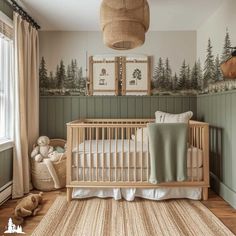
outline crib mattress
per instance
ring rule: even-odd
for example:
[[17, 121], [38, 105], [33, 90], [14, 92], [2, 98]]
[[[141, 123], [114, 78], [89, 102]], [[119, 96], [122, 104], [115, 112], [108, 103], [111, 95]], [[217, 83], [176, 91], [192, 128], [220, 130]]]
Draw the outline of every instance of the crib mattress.
[[[134, 140], [104, 140], [104, 143], [100, 140], [91, 140], [80, 144], [78, 147], [73, 149], [72, 158], [72, 180], [100, 181], [102, 180], [107, 181], [112, 180], [121, 181], [125, 180], [134, 181], [148, 181], [148, 176], [147, 172], [149, 164], [148, 163], [148, 149], [146, 144], [144, 143], [142, 148], [141, 143], [137, 142], [136, 148]], [[188, 149], [187, 158], [187, 173], [188, 179], [201, 180], [203, 176], [203, 155], [202, 150], [193, 147]]]
[[[135, 166], [139, 167], [143, 166], [145, 168], [147, 167], [148, 149], [147, 144], [138, 142], [135, 148], [135, 142], [132, 140], [104, 140], [104, 142], [101, 140], [92, 140], [90, 141], [86, 141], [82, 143], [77, 147], [73, 149], [73, 165], [77, 166], [79, 164], [80, 167], [89, 167], [91, 163], [93, 167], [123, 167], [128, 167], [128, 164], [131, 168]], [[203, 154], [202, 150], [195, 147], [189, 147], [187, 153], [187, 168], [199, 168], [203, 166]]]

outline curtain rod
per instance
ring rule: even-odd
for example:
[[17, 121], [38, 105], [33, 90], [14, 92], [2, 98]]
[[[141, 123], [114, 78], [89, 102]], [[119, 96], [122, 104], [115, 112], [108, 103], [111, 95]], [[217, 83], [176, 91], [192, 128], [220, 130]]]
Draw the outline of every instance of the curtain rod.
[[32, 25], [32, 26], [38, 30], [41, 28], [28, 13], [20, 6], [19, 6], [15, 0], [9, 0], [9, 2], [11, 6], [12, 9], [20, 15], [22, 15], [20, 16]]

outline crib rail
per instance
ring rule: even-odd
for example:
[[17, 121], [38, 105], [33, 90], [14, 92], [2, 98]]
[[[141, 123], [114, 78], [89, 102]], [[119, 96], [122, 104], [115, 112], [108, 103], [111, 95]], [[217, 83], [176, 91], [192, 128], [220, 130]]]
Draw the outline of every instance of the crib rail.
[[207, 189], [209, 185], [209, 160], [208, 139], [209, 135], [208, 124], [194, 121], [190, 121], [189, 125], [188, 158], [188, 179], [183, 182], [171, 182], [154, 185], [149, 183], [149, 173], [150, 169], [149, 158], [149, 147], [146, 132], [147, 124], [155, 121], [151, 119], [105, 119], [85, 119], [71, 122], [67, 124], [67, 140], [68, 144], [67, 171], [67, 186], [68, 200], [71, 200], [71, 191], [73, 187], [87, 187], [94, 188], [98, 187], [107, 188], [128, 188], [132, 187], [139, 188], [152, 188], [164, 186], [169, 187], [190, 187], [197, 186], [203, 188], [203, 198], [207, 199]]

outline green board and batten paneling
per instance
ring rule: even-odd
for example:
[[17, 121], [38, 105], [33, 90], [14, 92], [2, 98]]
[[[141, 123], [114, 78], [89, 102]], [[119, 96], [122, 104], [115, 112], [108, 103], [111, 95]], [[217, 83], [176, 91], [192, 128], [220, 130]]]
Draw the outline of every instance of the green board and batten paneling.
[[[236, 91], [230, 91], [228, 92], [198, 96], [197, 103], [198, 119], [203, 120], [209, 123], [212, 127], [212, 132], [215, 128], [221, 131], [222, 142], [222, 146], [218, 140], [219, 145], [215, 145], [214, 140], [210, 140], [211, 145], [212, 152], [212, 159], [215, 158], [215, 160], [210, 160], [212, 161], [213, 183], [215, 185], [217, 185], [217, 181], [219, 186], [218, 190], [221, 196], [229, 202], [236, 208], [236, 142]], [[220, 175], [217, 175], [214, 169], [219, 161], [221, 168]], [[214, 152], [218, 151], [222, 148], [221, 155], [214, 155]], [[212, 139], [215, 139], [216, 137], [211, 133]]]
[[0, 153], [0, 188], [4, 186], [6, 184], [12, 180], [13, 163], [12, 152], [12, 148], [1, 152]]
[[159, 110], [174, 113], [180, 113], [186, 111], [192, 110], [196, 116], [197, 112], [197, 97], [187, 97], [179, 96], [175, 97], [165, 96], [125, 96], [121, 97], [109, 96], [74, 97], [46, 96], [42, 96], [40, 99], [40, 135], [46, 135], [52, 138], [66, 138], [66, 123], [73, 120], [81, 118], [154, 118], [155, 111]]

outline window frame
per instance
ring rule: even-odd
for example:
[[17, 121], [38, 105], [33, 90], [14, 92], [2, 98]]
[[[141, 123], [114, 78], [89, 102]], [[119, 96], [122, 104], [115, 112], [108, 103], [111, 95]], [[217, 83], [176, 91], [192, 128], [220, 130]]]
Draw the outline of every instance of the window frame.
[[[0, 152], [1, 152], [8, 149], [12, 148], [14, 145], [13, 137], [10, 136], [13, 136], [9, 130], [10, 130], [11, 123], [14, 123], [12, 122], [7, 122], [6, 127], [7, 125], [6, 132], [6, 136], [1, 138], [0, 139]], [[7, 16], [0, 10], [0, 20], [9, 26], [13, 29], [13, 20], [11, 19]], [[11, 109], [9, 105], [6, 110], [6, 114], [5, 115], [8, 120], [10, 119], [7, 117], [7, 113], [9, 114], [12, 109]], [[10, 120], [14, 121], [12, 116]], [[14, 63], [15, 62], [12, 62], [12, 68]], [[9, 102], [11, 99], [12, 98], [8, 98]], [[8, 39], [12, 41], [14, 40], [10, 39]], [[13, 57], [12, 60], [14, 61]], [[13, 54], [15, 53], [13, 52], [12, 52]], [[12, 49], [13, 51], [13, 48]], [[12, 72], [13, 74], [13, 71]], [[13, 114], [12, 115], [13, 117]]]

